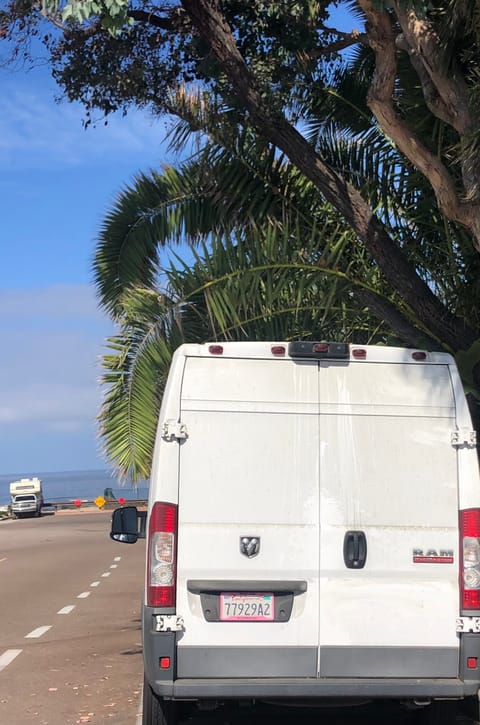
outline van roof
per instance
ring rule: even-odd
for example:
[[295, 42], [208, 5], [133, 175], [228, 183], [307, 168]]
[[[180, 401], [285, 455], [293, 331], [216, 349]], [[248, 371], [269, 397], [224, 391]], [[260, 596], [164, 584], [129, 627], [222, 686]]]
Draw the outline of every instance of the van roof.
[[372, 362], [445, 364], [449, 365], [454, 364], [453, 358], [450, 354], [442, 352], [432, 352], [420, 349], [395, 347], [380, 345], [371, 345], [318, 341], [287, 342], [283, 341], [247, 342], [208, 342], [201, 344], [184, 344], [177, 349], [176, 355], [187, 357], [217, 357], [240, 358], [277, 359], [332, 359]]

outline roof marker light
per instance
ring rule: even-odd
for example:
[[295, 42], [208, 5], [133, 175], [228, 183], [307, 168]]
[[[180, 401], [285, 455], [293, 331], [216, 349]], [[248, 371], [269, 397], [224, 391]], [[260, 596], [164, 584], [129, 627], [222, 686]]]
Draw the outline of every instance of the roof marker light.
[[412, 358], [417, 361], [421, 361], [425, 360], [427, 356], [426, 352], [420, 351], [416, 351], [412, 353]]
[[329, 351], [329, 344], [320, 342], [321, 343], [314, 343], [312, 347], [312, 351], [315, 353], [324, 353]]
[[285, 356], [286, 352], [286, 348], [283, 346], [273, 346], [272, 345], [271, 350], [272, 355], [279, 357], [281, 357]]
[[209, 353], [213, 355], [222, 355], [223, 353], [223, 346], [219, 345], [210, 345], [208, 349]]
[[356, 348], [352, 350], [352, 357], [356, 359], [366, 359], [367, 355], [367, 351], [364, 349]]

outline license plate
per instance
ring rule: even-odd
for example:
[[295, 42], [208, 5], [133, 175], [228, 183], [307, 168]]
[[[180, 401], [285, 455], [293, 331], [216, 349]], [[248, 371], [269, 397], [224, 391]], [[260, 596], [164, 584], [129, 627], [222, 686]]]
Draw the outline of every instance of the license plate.
[[237, 593], [220, 593], [220, 621], [274, 621], [274, 597], [273, 593], [249, 593], [245, 592]]

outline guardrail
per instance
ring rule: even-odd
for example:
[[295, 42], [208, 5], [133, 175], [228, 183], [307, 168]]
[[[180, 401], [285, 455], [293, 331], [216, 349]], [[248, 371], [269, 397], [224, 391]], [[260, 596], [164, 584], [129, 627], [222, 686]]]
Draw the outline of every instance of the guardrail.
[[[42, 513], [46, 514], [59, 511], [87, 509], [113, 510], [120, 507], [131, 505], [140, 508], [146, 508], [148, 501], [147, 499], [133, 499], [111, 500], [105, 500], [104, 504], [100, 506], [95, 500], [85, 499], [77, 499], [66, 501], [46, 501], [42, 507]], [[7, 518], [11, 518], [12, 514], [10, 505], [0, 506], [0, 520]]]
[[128, 505], [140, 507], [147, 505], [147, 499], [134, 499], [106, 500], [103, 504], [97, 499], [92, 500], [86, 499], [75, 499], [77, 500], [65, 501], [46, 501], [42, 508], [46, 510], [50, 509], [59, 510], [72, 510], [84, 508], [91, 508], [112, 509]]

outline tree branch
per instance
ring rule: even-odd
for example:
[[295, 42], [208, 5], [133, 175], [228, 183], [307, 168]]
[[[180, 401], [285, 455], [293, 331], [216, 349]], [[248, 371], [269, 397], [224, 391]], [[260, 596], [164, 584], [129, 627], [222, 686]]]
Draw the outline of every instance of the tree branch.
[[406, 11], [401, 3], [397, 0], [393, 0], [393, 6], [402, 30], [404, 38], [409, 48], [409, 54], [414, 57], [417, 64], [421, 64], [442, 102], [442, 107], [447, 111], [449, 118], [449, 123], [461, 135], [469, 132], [472, 122], [468, 102], [468, 93], [466, 84], [460, 72], [454, 72], [451, 78], [442, 73], [442, 66], [439, 39], [430, 22], [426, 19], [418, 17], [412, 9]]
[[[402, 29], [401, 47], [407, 51], [413, 66], [416, 70], [420, 80], [427, 105], [433, 114], [453, 127], [459, 135], [464, 154], [462, 161], [462, 177], [464, 188], [464, 199], [475, 204], [480, 203], [480, 167], [477, 153], [472, 153], [468, 148], [470, 138], [479, 131], [470, 109], [468, 87], [459, 68], [455, 67], [450, 76], [443, 74], [442, 52], [439, 37], [427, 19], [419, 19], [411, 9], [408, 13], [396, 1], [394, 6]], [[480, 216], [480, 210], [476, 208], [473, 213]]]
[[353, 287], [353, 294], [358, 300], [368, 308], [370, 312], [376, 316], [379, 321], [386, 322], [402, 340], [407, 345], [413, 347], [427, 348], [431, 350], [437, 350], [441, 344], [438, 340], [434, 338], [411, 323], [396, 306], [382, 296], [372, 291], [359, 287]]
[[448, 219], [460, 223], [472, 233], [477, 247], [480, 251], [480, 210], [474, 201], [461, 201], [453, 180], [441, 160], [426, 147], [408, 124], [395, 111], [393, 100], [397, 66], [395, 37], [389, 14], [384, 11], [377, 11], [370, 0], [357, 0], [367, 16], [367, 27], [371, 46], [375, 53], [376, 61], [375, 71], [368, 94], [367, 102], [384, 132], [392, 139], [399, 150], [428, 180], [435, 194], [439, 207]]
[[311, 51], [306, 54], [308, 58], [317, 58], [328, 55], [335, 52], [338, 52], [358, 43], [368, 46], [368, 36], [364, 33], [354, 30], [348, 33], [333, 29], [323, 26], [323, 30], [329, 34], [336, 35], [338, 39], [315, 50]]
[[393, 241], [358, 191], [322, 160], [302, 135], [282, 115], [273, 111], [266, 92], [259, 89], [236, 45], [232, 32], [219, 8], [218, 0], [182, 0], [182, 5], [190, 16], [194, 25], [209, 45], [241, 101], [248, 111], [256, 128], [278, 148], [282, 150], [291, 161], [344, 217], [368, 249], [381, 269], [385, 279], [398, 291], [419, 319], [425, 319], [433, 335], [449, 347], [455, 350], [471, 344], [476, 337], [475, 332], [466, 326], [465, 322], [449, 312], [435, 296], [429, 287], [419, 276], [402, 251]]
[[128, 10], [127, 15], [136, 21], [151, 25], [155, 27], [175, 32], [184, 32], [192, 29], [188, 17], [182, 9], [177, 7], [171, 9], [169, 14], [162, 16], [155, 13], [137, 9]]

